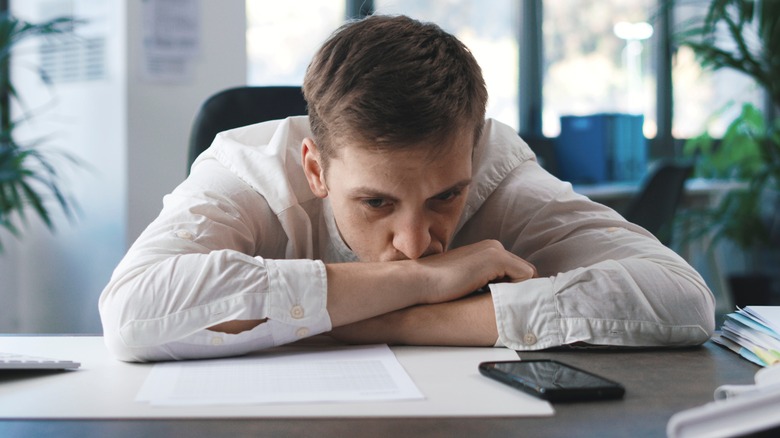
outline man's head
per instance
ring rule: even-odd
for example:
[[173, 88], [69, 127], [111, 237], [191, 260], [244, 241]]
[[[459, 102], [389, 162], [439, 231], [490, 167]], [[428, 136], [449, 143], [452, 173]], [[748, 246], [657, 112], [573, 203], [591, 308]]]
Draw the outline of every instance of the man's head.
[[420, 22], [404, 16], [371, 16], [365, 19], [345, 24], [329, 38], [315, 55], [307, 70], [303, 85], [312, 130], [319, 149], [325, 160], [337, 153], [341, 143], [353, 143], [376, 149], [402, 148], [425, 143], [433, 147], [441, 140], [452, 135], [456, 128], [466, 127], [476, 143], [484, 123], [487, 93], [480, 68], [470, 51], [458, 40], [434, 24]]
[[472, 152], [483, 128], [487, 94], [479, 65], [462, 43], [433, 24], [426, 24], [404, 17], [373, 16], [346, 25], [335, 32], [314, 57], [305, 76], [303, 88], [314, 138], [304, 140], [302, 155], [304, 170], [312, 190], [318, 197], [329, 197], [340, 235], [360, 259], [366, 261], [413, 259], [446, 251], [464, 208], [472, 171]]

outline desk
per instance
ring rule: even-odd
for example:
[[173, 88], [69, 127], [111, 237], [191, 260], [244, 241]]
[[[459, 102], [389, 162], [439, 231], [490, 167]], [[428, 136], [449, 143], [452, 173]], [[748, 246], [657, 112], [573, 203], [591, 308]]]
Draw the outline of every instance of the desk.
[[625, 400], [555, 405], [556, 416], [543, 418], [384, 418], [350, 419], [268, 419], [104, 420], [12, 420], [0, 422], [0, 436], [8, 438], [48, 436], [65, 437], [187, 437], [241, 436], [396, 437], [438, 436], [445, 437], [469, 436], [490, 437], [528, 436], [536, 437], [549, 436], [571, 437], [578, 436], [609, 437], [663, 437], [669, 419], [674, 413], [712, 401], [714, 388], [722, 384], [750, 384], [759, 367], [709, 342], [702, 347], [686, 349], [600, 350], [573, 350], [521, 353], [523, 359], [553, 358], [612, 378], [624, 384], [627, 390]]

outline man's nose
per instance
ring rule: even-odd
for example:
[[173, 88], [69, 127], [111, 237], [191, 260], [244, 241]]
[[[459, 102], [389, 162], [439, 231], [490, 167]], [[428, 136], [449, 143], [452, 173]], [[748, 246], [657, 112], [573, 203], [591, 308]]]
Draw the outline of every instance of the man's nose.
[[393, 237], [393, 245], [397, 251], [401, 252], [409, 259], [413, 260], [423, 257], [431, 244], [431, 233], [429, 221], [425, 219], [424, 215], [416, 214], [404, 218], [402, 222], [398, 224]]

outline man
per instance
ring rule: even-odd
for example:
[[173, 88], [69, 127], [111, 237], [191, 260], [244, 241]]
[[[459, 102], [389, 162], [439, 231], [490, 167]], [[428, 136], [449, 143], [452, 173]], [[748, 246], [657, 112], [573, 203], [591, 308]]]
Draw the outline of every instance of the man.
[[100, 309], [108, 348], [121, 360], [136, 361], [211, 357], [240, 354], [324, 333], [348, 342], [448, 345], [503, 345], [515, 349], [539, 349], [574, 343], [623, 346], [691, 345], [706, 341], [714, 329], [714, 298], [699, 275], [676, 254], [608, 208], [589, 201], [539, 167], [532, 152], [510, 127], [484, 119], [487, 94], [477, 61], [459, 41], [436, 26], [401, 17], [375, 16], [343, 26], [324, 44], [309, 66], [303, 88], [310, 115], [224, 131], [195, 163], [190, 176], [165, 199], [162, 212], [128, 251], [101, 296]]

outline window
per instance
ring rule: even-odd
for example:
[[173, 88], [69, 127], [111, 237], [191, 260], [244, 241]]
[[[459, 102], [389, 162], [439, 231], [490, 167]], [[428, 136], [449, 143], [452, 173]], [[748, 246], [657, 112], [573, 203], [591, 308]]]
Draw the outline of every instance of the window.
[[[267, 0], [246, 0], [248, 23], [248, 83], [258, 85], [282, 85], [301, 84], [310, 58], [330, 33], [344, 22], [348, 7], [364, 6], [379, 13], [404, 14], [420, 20], [434, 22], [463, 41], [472, 51], [483, 70], [489, 93], [487, 115], [518, 128], [520, 107], [529, 108], [535, 120], [541, 119], [541, 132], [548, 137], [558, 137], [560, 116], [612, 112], [644, 114], [644, 133], [647, 138], [660, 137], [690, 138], [707, 129], [715, 136], [720, 136], [745, 101], [761, 104], [764, 95], [749, 78], [731, 71], [704, 72], [688, 48], [679, 48], [671, 61], [673, 95], [657, 103], [658, 87], [669, 89], [659, 78], [668, 77], [670, 65], [659, 62], [658, 42], [672, 36], [663, 34], [666, 27], [676, 31], [684, 21], [706, 11], [708, 0], [687, 0], [674, 3], [673, 26], [662, 26], [664, 0], [495, 0], [488, 2], [473, 0], [379, 0], [359, 2], [342, 0], [302, 0], [284, 3]], [[538, 63], [530, 54], [521, 54], [519, 41], [520, 5], [543, 7], [542, 21], [525, 21], [541, 38], [542, 54]], [[519, 95], [519, 62], [540, 64], [541, 82], [523, 85], [543, 92], [539, 98]]]
[[518, 64], [519, 52], [517, 34], [518, 14], [515, 0], [495, 0], [488, 3], [476, 0], [434, 0], [422, 2], [415, 0], [375, 0], [374, 4], [376, 13], [395, 14], [404, 14], [419, 20], [434, 22], [460, 39], [472, 52], [482, 68], [489, 95], [487, 117], [492, 117], [517, 129], [519, 121], [518, 110]]
[[[722, 136], [727, 126], [739, 113], [743, 103], [751, 102], [759, 108], [763, 108], [763, 93], [752, 79], [745, 75], [735, 71], [724, 69], [716, 71], [703, 70], [691, 49], [686, 47], [681, 47], [674, 56], [672, 66], [674, 110], [673, 114], [672, 133], [675, 138], [690, 138], [707, 131], [714, 137]], [[677, 2], [674, 13], [677, 29], [691, 19], [701, 18], [706, 12], [709, 1], [697, 0], [688, 0], [684, 2]], [[745, 28], [744, 32], [751, 31]]]
[[264, 0], [246, 0], [247, 22], [248, 85], [301, 85], [308, 65], [315, 52], [333, 31], [343, 23], [345, 16], [345, 2], [341, 0], [297, 0], [293, 2], [284, 2]]
[[653, 33], [652, 16], [655, 0], [546, 0], [543, 11], [543, 51], [544, 55], [542, 129], [546, 137], [556, 137], [560, 132], [560, 116], [613, 112], [645, 114], [644, 132], [647, 137], [655, 137], [655, 77], [652, 62], [653, 49], [650, 38]]

